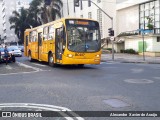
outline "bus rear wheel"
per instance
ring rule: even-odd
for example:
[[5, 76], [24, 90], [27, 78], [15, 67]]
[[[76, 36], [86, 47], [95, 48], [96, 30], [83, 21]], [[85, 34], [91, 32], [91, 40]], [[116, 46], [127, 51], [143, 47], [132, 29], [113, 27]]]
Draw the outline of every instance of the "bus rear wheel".
[[50, 53], [48, 58], [49, 66], [53, 67], [54, 65], [55, 67], [54, 60], [53, 54]]
[[28, 53], [28, 58], [30, 62], [33, 62], [33, 60], [31, 56], [31, 52]]

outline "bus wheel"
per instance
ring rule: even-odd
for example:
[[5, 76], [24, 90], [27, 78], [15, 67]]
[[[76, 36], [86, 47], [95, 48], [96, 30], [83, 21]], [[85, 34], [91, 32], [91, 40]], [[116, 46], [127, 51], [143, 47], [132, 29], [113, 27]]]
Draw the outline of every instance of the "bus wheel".
[[29, 61], [32, 62], [33, 60], [31, 56], [31, 52], [29, 52], [28, 57]]
[[80, 68], [83, 68], [84, 66], [84, 64], [78, 64], [79, 69]]
[[52, 54], [49, 54], [48, 60], [49, 64], [49, 66], [53, 67], [54, 65], [54, 59]]
[[13, 57], [11, 57], [13, 62], [16, 62], [16, 60], [14, 55], [11, 56]]

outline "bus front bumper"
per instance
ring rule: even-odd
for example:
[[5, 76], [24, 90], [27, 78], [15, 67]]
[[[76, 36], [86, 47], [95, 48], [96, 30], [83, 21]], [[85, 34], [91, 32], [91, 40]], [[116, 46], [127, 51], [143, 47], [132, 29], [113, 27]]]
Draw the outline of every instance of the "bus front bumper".
[[63, 64], [67, 64], [65, 65], [70, 64], [100, 64], [101, 59], [100, 58], [88, 59], [82, 59], [78, 58], [80, 59], [74, 58], [64, 57], [62, 63]]

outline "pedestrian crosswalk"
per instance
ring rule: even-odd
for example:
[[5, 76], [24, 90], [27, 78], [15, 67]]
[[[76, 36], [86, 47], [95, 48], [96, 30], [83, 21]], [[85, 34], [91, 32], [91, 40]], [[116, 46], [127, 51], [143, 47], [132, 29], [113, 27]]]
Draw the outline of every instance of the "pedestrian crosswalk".
[[102, 62], [100, 63], [101, 65], [106, 64], [118, 64], [120, 62], [109, 61], [107, 62]]
[[5, 68], [9, 70], [13, 69], [10, 65], [6, 65], [6, 67]]
[[36, 63], [25, 63], [18, 62], [14, 63], [10, 63], [7, 65], [2, 63], [1, 65], [0, 63], [0, 76], [3, 75], [9, 75], [18, 74], [31, 73], [43, 71], [50, 71], [47, 66], [47, 65], [40, 64]]

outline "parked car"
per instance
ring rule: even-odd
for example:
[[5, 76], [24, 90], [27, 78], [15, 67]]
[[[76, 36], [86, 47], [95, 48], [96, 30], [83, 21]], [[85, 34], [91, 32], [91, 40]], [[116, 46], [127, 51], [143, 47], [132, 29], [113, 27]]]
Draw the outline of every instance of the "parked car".
[[[12, 51], [10, 51], [12, 50], [8, 48], [9, 55], [8, 59], [10, 63], [11, 61], [14, 62], [16, 61], [15, 57]], [[0, 48], [0, 60], [1, 62], [5, 62], [4, 53], [4, 48]]]
[[22, 52], [19, 50], [18, 46], [9, 46], [8, 49], [10, 49], [15, 57], [19, 57], [17, 56], [21, 57], [22, 56]]
[[18, 46], [19, 50], [21, 50], [21, 52], [24, 52], [24, 46]]

